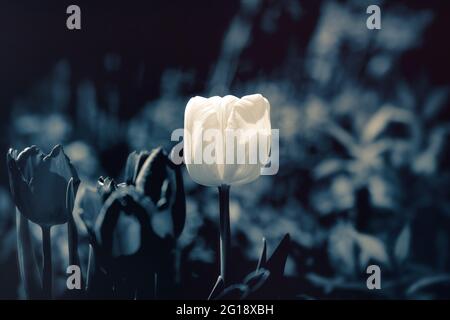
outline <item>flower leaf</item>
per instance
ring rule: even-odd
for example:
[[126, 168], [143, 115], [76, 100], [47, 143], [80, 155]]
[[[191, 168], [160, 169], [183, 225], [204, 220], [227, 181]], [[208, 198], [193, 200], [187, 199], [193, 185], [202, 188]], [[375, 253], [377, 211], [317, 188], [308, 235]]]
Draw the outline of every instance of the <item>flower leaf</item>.
[[270, 275], [270, 271], [262, 268], [249, 274], [244, 280], [244, 284], [248, 286], [251, 294], [252, 293], [258, 291], [267, 281], [268, 280]]
[[219, 296], [217, 296], [216, 300], [242, 300], [246, 298], [250, 292], [250, 290], [248, 286], [243, 284], [236, 284], [226, 288]]
[[208, 298], [208, 300], [212, 300], [216, 298], [220, 293], [223, 289], [224, 287], [224, 283], [223, 279], [219, 274], [219, 276]]
[[257, 267], [256, 271], [257, 270], [258, 270], [265, 267], [266, 266], [267, 256], [266, 258], [267, 252], [267, 247], [266, 240], [267, 239], [263, 238], [263, 249], [260, 256]]
[[283, 277], [285, 265], [287, 260], [288, 255], [290, 251], [291, 245], [290, 235], [286, 234], [267, 262], [266, 269], [270, 271], [271, 277], [278, 279]]

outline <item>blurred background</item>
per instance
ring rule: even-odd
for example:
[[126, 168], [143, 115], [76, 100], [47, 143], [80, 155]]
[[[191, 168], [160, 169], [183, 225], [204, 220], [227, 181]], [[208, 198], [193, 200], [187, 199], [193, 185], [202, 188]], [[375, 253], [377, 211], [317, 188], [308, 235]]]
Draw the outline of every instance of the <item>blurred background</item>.
[[[9, 146], [18, 149], [35, 144], [48, 153], [54, 144], [62, 143], [84, 183], [94, 183], [101, 174], [121, 181], [128, 152], [163, 146], [168, 150], [175, 144], [169, 140], [171, 131], [183, 127], [184, 107], [191, 96], [263, 94], [271, 103], [272, 127], [280, 129], [280, 170], [276, 176], [264, 176], [250, 184], [231, 189], [231, 212], [233, 256], [240, 263], [233, 268], [243, 275], [254, 269], [265, 237], [271, 253], [285, 233], [289, 233], [294, 243], [286, 268], [285, 298], [346, 298], [421, 299], [450, 298], [450, 110], [449, 106], [450, 46], [447, 39], [450, 28], [450, 7], [447, 1], [263, 0], [110, 2], [106, 1], [16, 1], [0, 0], [0, 154], [0, 266], [0, 298], [20, 298], [16, 252], [15, 209], [10, 196], [5, 159]], [[194, 184], [185, 171], [187, 210], [186, 226], [178, 244], [183, 256], [183, 269], [193, 281], [186, 286], [186, 298], [206, 298], [217, 277], [218, 221], [217, 190]], [[382, 290], [366, 290], [366, 267], [374, 262], [382, 269]], [[75, 3], [81, 7], [81, 30], [71, 31], [66, 28], [66, 7]], [[65, 237], [62, 232], [55, 250], [55, 276], [64, 278]], [[366, 9], [371, 3], [381, 6], [381, 30], [368, 30]]]

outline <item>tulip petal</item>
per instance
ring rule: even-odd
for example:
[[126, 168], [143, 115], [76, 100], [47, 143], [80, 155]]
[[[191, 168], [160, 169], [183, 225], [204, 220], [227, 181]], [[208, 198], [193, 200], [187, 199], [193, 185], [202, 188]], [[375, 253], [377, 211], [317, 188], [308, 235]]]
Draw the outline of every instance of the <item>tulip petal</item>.
[[150, 155], [150, 152], [146, 151], [143, 151], [139, 152], [135, 151], [131, 153], [130, 153], [127, 160], [125, 170], [125, 180], [128, 185], [135, 185], [137, 177], [143, 165], [146, 160]]
[[20, 171], [21, 171], [24, 178], [29, 183], [33, 176], [34, 168], [38, 166], [43, 160], [45, 156], [36, 146], [26, 147], [22, 152], [20, 152], [16, 158], [16, 161]]
[[72, 177], [73, 179], [74, 191], [76, 191], [80, 182], [78, 175], [75, 169], [71, 163], [70, 160], [64, 152], [62, 145], [56, 145], [52, 150], [49, 155], [45, 156], [44, 161], [50, 161], [49, 171], [59, 175], [63, 177], [68, 183]]
[[[230, 143], [234, 146], [234, 152], [235, 162], [232, 164], [226, 164], [224, 172], [223, 179], [226, 184], [233, 185], [238, 185], [248, 183], [257, 179], [260, 175], [261, 168], [268, 157], [270, 148], [268, 143], [264, 151], [260, 153], [260, 139], [269, 139], [271, 130], [270, 119], [270, 106], [267, 100], [260, 93], [255, 95], [245, 96], [234, 103], [232, 110], [227, 120], [226, 130], [233, 130], [238, 138]], [[252, 152], [257, 152], [256, 161], [255, 165], [250, 163], [250, 148], [251, 143], [258, 143], [257, 148], [253, 149]], [[245, 150], [245, 164], [239, 164], [236, 159], [238, 158], [236, 154], [239, 149]]]
[[97, 191], [103, 200], [104, 201], [106, 201], [111, 194], [116, 190], [117, 190], [118, 186], [114, 180], [108, 177], [104, 177], [100, 176], [97, 182]]
[[[270, 114], [270, 104], [261, 94], [247, 95], [240, 99], [231, 95], [223, 97], [213, 97], [209, 98], [197, 97], [191, 98], [186, 107], [185, 116], [184, 156], [188, 172], [193, 180], [198, 183], [206, 186], [237, 185], [251, 182], [260, 176], [261, 169], [269, 159], [271, 133]], [[205, 141], [204, 133], [209, 129], [214, 129], [220, 132], [222, 141], [218, 142], [214, 141]], [[212, 143], [221, 150], [215, 150], [215, 163], [205, 163], [204, 155], [212, 149]], [[237, 162], [237, 150], [244, 150], [244, 163]], [[233, 136], [230, 137], [226, 134], [229, 129]], [[260, 143], [261, 138], [266, 145]], [[229, 151], [230, 145], [234, 149]], [[234, 141], [228, 141], [231, 137]]]
[[34, 169], [33, 177], [29, 184], [32, 195], [28, 201], [31, 201], [32, 207], [25, 215], [32, 221], [42, 226], [49, 226], [57, 224], [62, 224], [67, 222], [68, 216], [66, 209], [66, 195], [67, 181], [61, 176], [49, 171], [47, 163], [42, 163], [41, 165]]
[[75, 222], [78, 228], [78, 230], [84, 234], [88, 234], [91, 238], [91, 240], [95, 239], [95, 231], [94, 229], [96, 220], [103, 206], [103, 202], [100, 194], [93, 188], [85, 185], [81, 185], [80, 189], [76, 196], [75, 200], [73, 213]]
[[[213, 97], [208, 99], [201, 97], [195, 97], [190, 99], [186, 107], [185, 114], [185, 126], [184, 148], [183, 152], [187, 169], [192, 179], [198, 183], [207, 186], [219, 186], [221, 183], [221, 178], [216, 164], [211, 164], [203, 163], [203, 153], [208, 144], [203, 142], [203, 132], [207, 129], [221, 129], [221, 123], [218, 116], [218, 109], [221, 99], [220, 97]], [[195, 159], [200, 159], [202, 163], [196, 163]]]
[[21, 172], [18, 167], [17, 163], [13, 157], [13, 152], [11, 149], [9, 153], [8, 151], [7, 160], [8, 171], [9, 177], [10, 187], [13, 199], [17, 207], [22, 214], [26, 216], [26, 213], [30, 211], [30, 202], [28, 201], [32, 196], [31, 191]]
[[[235, 105], [235, 109], [241, 117], [243, 125], [250, 124], [256, 126], [258, 129], [270, 132], [271, 127], [270, 118], [270, 104], [266, 98], [259, 94], [252, 95], [248, 95], [241, 98]], [[232, 121], [235, 119], [229, 119]], [[229, 123], [228, 125], [232, 127]]]
[[[161, 147], [160, 147], [153, 150], [142, 166], [142, 167], [136, 179], [136, 189], [151, 198], [155, 205], [162, 209], [167, 207], [169, 204], [169, 200], [171, 197], [171, 192], [173, 183], [168, 179], [167, 164], [167, 155]], [[163, 190], [165, 185], [165, 190]]]
[[97, 219], [95, 226], [95, 233], [97, 242], [108, 256], [115, 257], [132, 255], [142, 249], [142, 245], [156, 236], [151, 227], [150, 218], [151, 210], [150, 203], [145, 201], [145, 197], [141, 193], [136, 191], [133, 187], [125, 187], [117, 190], [107, 199]]

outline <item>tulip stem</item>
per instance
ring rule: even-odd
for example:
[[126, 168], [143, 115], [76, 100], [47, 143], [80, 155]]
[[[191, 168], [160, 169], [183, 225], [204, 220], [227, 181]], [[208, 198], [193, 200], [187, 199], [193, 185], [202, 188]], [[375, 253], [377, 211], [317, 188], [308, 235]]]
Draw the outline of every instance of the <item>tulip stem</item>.
[[38, 297], [40, 292], [40, 278], [35, 259], [35, 256], [32, 244], [31, 236], [29, 228], [29, 222], [17, 209], [16, 212], [17, 240], [17, 249], [19, 268], [20, 275], [24, 286], [25, 298], [30, 299]]
[[51, 245], [51, 235], [50, 231], [52, 226], [42, 226], [43, 258], [43, 292], [46, 299], [52, 299], [52, 266]]
[[69, 265], [77, 265], [81, 270], [81, 267], [78, 252], [78, 235], [76, 227], [73, 216], [74, 198], [76, 194], [74, 187], [74, 180], [75, 179], [71, 178], [68, 184], [66, 192], [66, 207], [68, 218], [67, 224], [68, 236]]
[[88, 291], [92, 282], [92, 279], [95, 267], [94, 249], [93, 247], [90, 243], [89, 246], [89, 250], [88, 263], [87, 267], [86, 276], [85, 291]]
[[228, 285], [228, 272], [230, 264], [230, 226], [229, 203], [229, 197], [230, 187], [227, 185], [220, 185], [219, 188], [219, 195], [220, 217], [220, 273], [222, 278], [225, 285]]
[[[69, 265], [75, 265], [79, 267], [81, 273], [81, 266], [78, 253], [78, 235], [75, 223], [72, 216], [70, 215], [67, 223], [68, 233], [68, 241], [69, 261]], [[81, 278], [81, 285], [83, 288], [83, 278]]]

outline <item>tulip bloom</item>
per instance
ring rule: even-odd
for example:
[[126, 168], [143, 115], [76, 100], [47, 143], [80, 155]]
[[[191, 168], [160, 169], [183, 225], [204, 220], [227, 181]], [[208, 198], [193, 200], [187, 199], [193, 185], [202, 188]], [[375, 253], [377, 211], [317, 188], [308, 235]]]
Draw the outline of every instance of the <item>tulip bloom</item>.
[[175, 237], [179, 236], [184, 228], [186, 213], [186, 208], [185, 195], [181, 167], [174, 164], [169, 158], [167, 154], [161, 146], [150, 151], [133, 152], [129, 155], [125, 170], [126, 184], [135, 186], [138, 191], [150, 197], [157, 208], [160, 211], [170, 208], [172, 217], [172, 230]]
[[184, 146], [183, 150], [186, 166], [190, 176], [196, 182], [205, 186], [236, 185], [246, 184], [255, 180], [260, 176], [261, 169], [266, 163], [269, 157], [271, 133], [270, 106], [268, 100], [258, 93], [240, 98], [232, 96], [204, 98], [198, 96], [190, 99], [185, 110], [184, 131]]
[[54, 147], [50, 154], [46, 155], [35, 146], [27, 148], [20, 153], [16, 150], [10, 149], [7, 154], [7, 162], [11, 191], [13, 199], [22, 216], [37, 224], [42, 228], [43, 238], [43, 289], [47, 298], [51, 297], [52, 277], [51, 246], [50, 229], [53, 225], [62, 224], [68, 222], [69, 238], [69, 249], [72, 262], [76, 254], [76, 237], [73, 233], [74, 227], [71, 218], [72, 201], [75, 196], [79, 183], [79, 179], [76, 171], [65, 154], [62, 147], [58, 145]]
[[20, 154], [17, 150], [10, 149], [7, 155], [7, 162], [9, 174], [11, 190], [15, 203], [23, 216], [35, 223], [44, 226], [49, 226], [66, 223], [68, 221], [69, 215], [66, 209], [66, 193], [69, 182], [73, 177], [75, 190], [78, 187], [79, 179], [76, 171], [72, 165], [69, 159], [65, 154], [61, 146], [56, 146], [47, 156], [35, 146], [24, 149]]
[[[230, 243], [229, 191], [230, 185], [240, 185], [254, 181], [260, 176], [262, 168], [269, 158], [271, 134], [270, 107], [268, 100], [258, 93], [240, 98], [230, 95], [223, 97], [216, 96], [211, 98], [197, 97], [191, 98], [185, 109], [184, 130], [184, 145], [183, 150], [185, 163], [189, 174], [194, 181], [205, 186], [219, 187], [220, 229], [220, 257], [221, 275], [218, 279], [227, 285], [228, 278]], [[256, 160], [259, 155], [259, 162]]]

